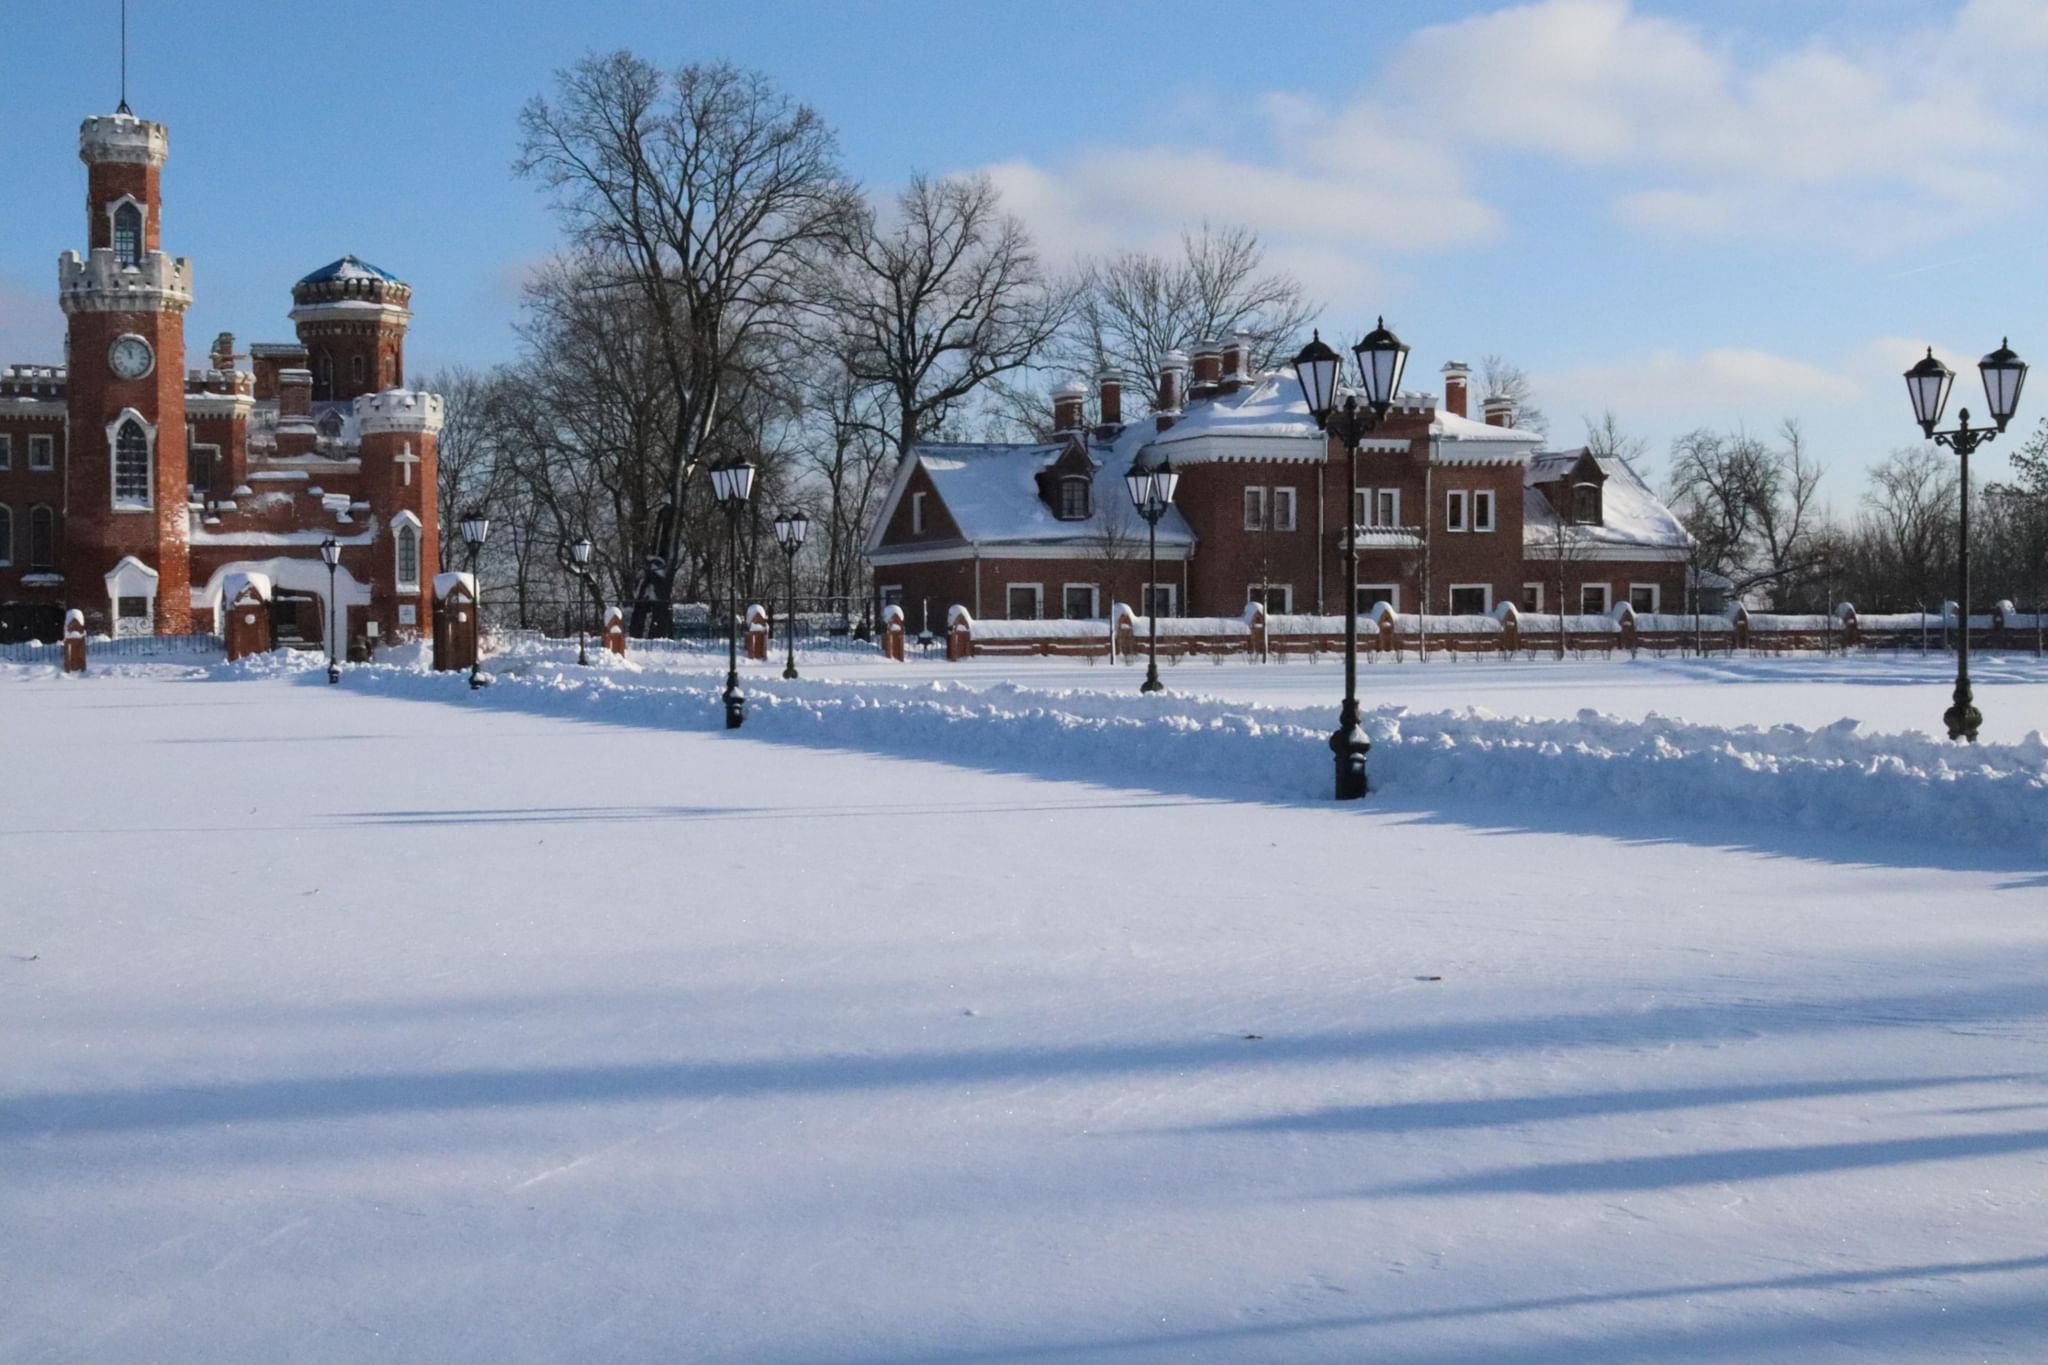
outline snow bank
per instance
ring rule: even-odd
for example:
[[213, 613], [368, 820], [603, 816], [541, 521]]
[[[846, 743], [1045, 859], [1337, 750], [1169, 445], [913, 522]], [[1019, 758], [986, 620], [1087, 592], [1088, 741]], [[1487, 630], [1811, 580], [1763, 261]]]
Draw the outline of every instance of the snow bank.
[[[1816, 729], [1710, 726], [1651, 716], [1638, 722], [1584, 710], [1571, 719], [1510, 718], [1477, 709], [1423, 714], [1385, 705], [1366, 713], [1376, 791], [1399, 803], [1511, 800], [1534, 813], [1568, 810], [1676, 820], [1695, 830], [1708, 820], [1769, 829], [1850, 832], [1921, 845], [1980, 844], [2035, 854], [2048, 852], [2048, 745], [2036, 731], [2018, 744], [1959, 746], [1918, 734], [1864, 734], [1853, 719]], [[1216, 782], [1278, 798], [1320, 800], [1327, 796], [1329, 707], [1274, 708], [1186, 696], [1142, 697], [1093, 691], [1034, 691], [1008, 683], [980, 692], [958, 683], [853, 684], [803, 680], [752, 685], [746, 737], [824, 745], [1142, 786], [1178, 781]], [[516, 708], [610, 723], [711, 730], [722, 728], [715, 675], [628, 679], [539, 664], [474, 696], [462, 677], [366, 666], [349, 670], [347, 684], [393, 695]]]

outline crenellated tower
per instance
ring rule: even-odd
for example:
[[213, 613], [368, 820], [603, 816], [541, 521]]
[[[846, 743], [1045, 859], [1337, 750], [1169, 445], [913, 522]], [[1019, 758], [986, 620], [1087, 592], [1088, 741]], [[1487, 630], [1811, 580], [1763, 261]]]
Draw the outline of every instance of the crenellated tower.
[[161, 245], [161, 170], [167, 155], [167, 129], [137, 116], [124, 112], [88, 118], [81, 125], [79, 155], [87, 167], [88, 251], [64, 253], [59, 260], [60, 305], [67, 317], [69, 427], [61, 552], [66, 593], [74, 603], [93, 603], [103, 580], [108, 631], [182, 633], [190, 624], [184, 317], [192, 299], [190, 262], [164, 254]]
[[345, 256], [302, 278], [293, 288], [294, 307], [289, 315], [309, 356], [314, 402], [346, 400], [404, 385], [403, 344], [410, 316], [411, 287], [390, 273], [352, 256]]

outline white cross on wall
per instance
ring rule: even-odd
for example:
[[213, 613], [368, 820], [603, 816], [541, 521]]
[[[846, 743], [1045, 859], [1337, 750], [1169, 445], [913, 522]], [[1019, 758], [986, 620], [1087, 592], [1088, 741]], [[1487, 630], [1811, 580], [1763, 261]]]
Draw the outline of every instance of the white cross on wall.
[[405, 486], [410, 486], [413, 466], [419, 463], [420, 457], [412, 452], [409, 443], [402, 448], [401, 453], [393, 459], [402, 466], [404, 477]]

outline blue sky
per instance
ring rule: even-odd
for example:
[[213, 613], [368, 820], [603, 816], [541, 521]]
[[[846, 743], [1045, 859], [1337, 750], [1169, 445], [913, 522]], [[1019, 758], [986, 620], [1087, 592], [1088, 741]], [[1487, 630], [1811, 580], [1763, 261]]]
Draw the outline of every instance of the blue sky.
[[[1785, 415], [1803, 417], [1837, 507], [1852, 507], [1865, 465], [1913, 437], [1898, 371], [1929, 340], [1959, 369], [2010, 331], [2021, 353], [2048, 358], [2048, 267], [2039, 223], [2048, 176], [2048, 5], [2038, 0], [1654, 3], [1261, 5], [586, 3], [357, 0], [346, 23], [309, 25], [301, 6], [200, 7], [131, 0], [130, 103], [171, 127], [165, 244], [196, 262], [189, 338], [285, 339], [290, 281], [345, 251], [387, 266], [416, 286], [411, 369], [509, 358], [520, 277], [556, 240], [538, 192], [511, 175], [517, 107], [580, 53], [625, 45], [664, 63], [724, 58], [762, 69], [837, 126], [849, 170], [879, 193], [914, 171], [989, 170], [1052, 255], [1167, 242], [1190, 219], [1251, 223], [1308, 282], [1338, 333], [1382, 311], [1412, 344], [1417, 385], [1444, 360], [1500, 352], [1528, 368], [1560, 438], [1605, 406], [1652, 443], [1654, 473], [1673, 434], [1703, 423], [1769, 432]], [[11, 5], [1, 69], [0, 360], [54, 359], [61, 345], [52, 260], [83, 236], [76, 122], [117, 101], [116, 0]], [[2048, 411], [2047, 380], [2023, 415]]]

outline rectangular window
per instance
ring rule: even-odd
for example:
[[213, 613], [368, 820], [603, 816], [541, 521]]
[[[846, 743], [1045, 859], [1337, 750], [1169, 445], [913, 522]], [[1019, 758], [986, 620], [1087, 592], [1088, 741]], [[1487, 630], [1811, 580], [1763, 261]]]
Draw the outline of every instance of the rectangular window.
[[1544, 609], [1544, 585], [1540, 583], [1523, 583], [1521, 593], [1520, 610], [1530, 613], [1542, 613]]
[[1656, 614], [1660, 609], [1660, 585], [1654, 584], [1631, 583], [1629, 587], [1629, 602], [1635, 612], [1647, 614]]
[[410, 524], [401, 524], [396, 531], [396, 574], [398, 585], [402, 588], [417, 588], [420, 578], [419, 530]]
[[1177, 615], [1177, 584], [1153, 584], [1149, 583], [1144, 585], [1142, 593], [1142, 611], [1149, 616], [1173, 617]]
[[1296, 508], [1296, 490], [1292, 487], [1278, 487], [1273, 490], [1272, 530], [1287, 532], [1295, 531], [1297, 525]]
[[1600, 485], [1582, 482], [1573, 488], [1573, 519], [1576, 524], [1602, 525], [1602, 501]]
[[1289, 614], [1292, 609], [1291, 584], [1252, 584], [1247, 587], [1246, 603], [1260, 603], [1269, 614]]
[[33, 434], [28, 437], [28, 468], [32, 471], [51, 471], [54, 466], [54, 437], [47, 434]]
[[1453, 584], [1450, 589], [1449, 604], [1450, 614], [1474, 616], [1489, 614], [1492, 606], [1490, 585]]
[[1068, 620], [1093, 620], [1099, 615], [1097, 608], [1097, 587], [1091, 584], [1064, 584], [1062, 590], [1062, 614]]
[[5, 504], [0, 504], [0, 567], [12, 567], [14, 555], [14, 524], [12, 511]]
[[1091, 515], [1091, 483], [1087, 478], [1069, 476], [1061, 480], [1060, 490], [1059, 517], [1064, 520], [1084, 520]]
[[881, 585], [878, 590], [879, 601], [882, 607], [886, 608], [892, 606], [903, 606], [904, 591], [902, 585]]
[[1008, 619], [1015, 620], [1036, 620], [1042, 617], [1043, 589], [1041, 584], [1007, 584], [1006, 601]]
[[31, 509], [29, 516], [28, 567], [33, 571], [49, 571], [55, 567], [55, 515], [53, 509], [43, 506]]
[[12, 466], [13, 452], [12, 435], [7, 433], [0, 433], [0, 472], [11, 470]]
[[913, 492], [911, 496], [911, 534], [922, 534], [926, 528], [924, 505], [926, 494], [922, 492]]
[[1580, 595], [1580, 613], [1588, 615], [1603, 615], [1608, 612], [1610, 605], [1610, 590], [1608, 584], [1586, 584], [1581, 586]]
[[219, 457], [218, 445], [188, 445], [188, 487], [193, 493], [203, 497], [211, 494], [213, 486], [213, 476]]
[[1376, 604], [1384, 603], [1391, 609], [1399, 611], [1399, 589], [1397, 584], [1360, 584], [1358, 588], [1358, 604], [1357, 609], [1361, 616], [1367, 615]]
[[1445, 529], [1450, 532], [1462, 532], [1467, 530], [1467, 508], [1468, 494], [1461, 489], [1446, 493]]
[[1474, 492], [1472, 505], [1473, 529], [1478, 532], [1491, 532], [1495, 530], [1495, 493], [1490, 490], [1479, 490]]
[[1264, 530], [1266, 525], [1266, 489], [1259, 487], [1248, 487], [1243, 490], [1243, 529], [1251, 531]]

